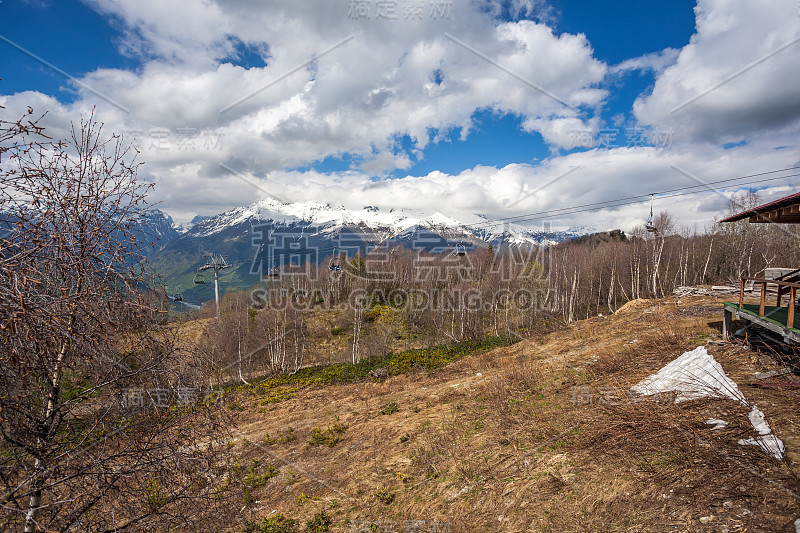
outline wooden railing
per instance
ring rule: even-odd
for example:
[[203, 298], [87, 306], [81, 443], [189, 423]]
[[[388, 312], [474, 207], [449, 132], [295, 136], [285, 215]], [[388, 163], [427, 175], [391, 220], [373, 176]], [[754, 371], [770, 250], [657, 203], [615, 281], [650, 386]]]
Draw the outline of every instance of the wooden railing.
[[789, 300], [786, 326], [789, 328], [794, 328], [795, 302], [798, 287], [800, 289], [800, 283], [784, 281], [776, 279], [770, 279], [750, 277], [742, 277], [738, 305], [741, 310], [743, 304], [745, 283], [749, 280], [761, 285], [761, 289], [759, 313], [760, 318], [765, 316], [766, 299], [767, 285], [772, 284], [777, 285], [777, 299], [776, 303], [777, 307], [781, 306], [782, 296], [788, 292], [789, 296]]

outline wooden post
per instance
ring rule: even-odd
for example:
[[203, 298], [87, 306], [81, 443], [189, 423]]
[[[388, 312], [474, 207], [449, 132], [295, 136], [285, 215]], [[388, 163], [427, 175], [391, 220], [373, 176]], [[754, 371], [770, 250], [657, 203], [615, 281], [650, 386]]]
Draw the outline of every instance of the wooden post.
[[723, 315], [723, 340], [729, 340], [732, 335], [733, 322], [732, 319], [732, 313], [729, 309], [725, 308]]
[[767, 281], [761, 281], [761, 296], [760, 301], [759, 316], [763, 317], [765, 313], [766, 290], [767, 285]]
[[743, 304], [743, 300], [745, 284], [745, 279], [743, 276], [741, 280], [741, 285], [739, 297], [738, 307], [741, 309]]
[[796, 288], [793, 284], [790, 288], [790, 299], [788, 307], [787, 328], [793, 328], [794, 324], [795, 298], [796, 292]]

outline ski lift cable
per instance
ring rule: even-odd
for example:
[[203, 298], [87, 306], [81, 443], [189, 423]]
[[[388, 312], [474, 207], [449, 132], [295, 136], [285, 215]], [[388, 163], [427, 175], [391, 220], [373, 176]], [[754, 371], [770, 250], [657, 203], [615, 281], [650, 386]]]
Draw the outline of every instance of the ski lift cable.
[[[641, 195], [620, 199], [555, 209], [509, 217], [518, 222], [527, 222], [541, 220], [557, 216], [563, 216], [637, 204], [642, 204], [642, 196], [658, 195], [662, 193], [652, 193], [645, 195]], [[672, 198], [708, 192], [707, 190], [698, 191], [678, 192], [672, 194], [665, 194], [658, 197], [662, 199]], [[489, 226], [509, 220], [509, 218], [501, 218], [473, 224], [464, 224], [460, 227], [476, 227], [480, 225]], [[751, 185], [799, 176], [799, 173], [789, 175], [758, 180], [740, 185]], [[336, 247], [317, 249], [318, 254], [330, 251], [335, 251]], [[678, 191], [682, 189], [672, 189]]]
[[[637, 195], [610, 200], [585, 204], [563, 208], [560, 208], [539, 212], [499, 218], [475, 223], [463, 224], [464, 227], [472, 227], [490, 225], [498, 222], [515, 220], [530, 216], [578, 208], [594, 206], [628, 200], [641, 199], [646, 198], [652, 194], [661, 196], [665, 194], [699, 188], [707, 188], [711, 185], [725, 183], [796, 169], [800, 169], [800, 165], [777, 170], [770, 171], [733, 178], [712, 181], [704, 184], [700, 184]], [[737, 186], [741, 186], [793, 177], [800, 175], [800, 174], [791, 174], [748, 183], [737, 184]]]
[[[707, 183], [671, 189], [644, 194], [597, 202], [547, 210], [508, 217], [493, 219], [475, 223], [462, 224], [461, 227], [474, 227], [489, 226], [508, 221], [522, 222], [539, 220], [551, 217], [555, 215], [560, 216], [575, 214], [642, 203], [644, 198], [657, 196], [661, 199], [678, 197], [708, 192], [708, 189], [715, 190], [709, 186], [777, 173], [800, 168], [800, 166], [795, 166], [739, 177], [712, 181]], [[748, 186], [800, 176], [800, 172], [799, 173], [773, 177], [736, 184], [738, 187]], [[335, 252], [337, 247], [316, 249], [318, 253]], [[705, 189], [698, 191], [691, 191], [701, 187]], [[335, 257], [331, 257], [332, 262]]]
[[[610, 208], [636, 204], [640, 204], [643, 200], [639, 199], [627, 201], [627, 198], [621, 199], [556, 209], [526, 214], [514, 217], [517, 222], [539, 220], [548, 218], [554, 215], [560, 216], [600, 210]], [[800, 173], [796, 174], [758, 180], [741, 185], [751, 185], [788, 178], [800, 176]], [[690, 191], [681, 193], [667, 194], [658, 198], [671, 198], [702, 193], [707, 191]], [[508, 219], [495, 219], [481, 224], [492, 225]], [[479, 224], [464, 224], [463, 227], [470, 226], [476, 226]], [[640, 198], [649, 194], [630, 198]], [[660, 193], [651, 193], [655, 195]]]
[[[498, 222], [523, 218], [533, 215], [538, 215], [548, 213], [554, 213], [559, 211], [570, 210], [577, 208], [593, 206], [640, 198], [645, 198], [653, 194], [662, 195], [668, 193], [702, 187], [707, 187], [710, 185], [744, 179], [755, 176], [777, 172], [779, 171], [771, 171], [755, 175], [745, 176], [723, 180], [719, 180], [702, 184], [667, 190], [651, 193], [604, 201], [557, 209], [502, 218], [494, 219], [482, 222], [462, 225], [464, 226], [471, 226], [490, 225]], [[789, 175], [765, 179], [745, 184], [736, 184], [739, 186], [748, 185], [798, 176], [798, 173]], [[630, 202], [634, 204], [639, 202]], [[790, 167], [793, 168], [800, 168], [800, 167]]]
[[[578, 209], [565, 208], [557, 214], [560, 216], [600, 210], [610, 208], [636, 204], [640, 204], [642, 200], [635, 200], [631, 201], [621, 201], [618, 203], [610, 203], [603, 205]], [[524, 215], [525, 218], [518, 219], [518, 222], [539, 220], [549, 218], [553, 216], [551, 210], [538, 213], [533, 213]], [[661, 199], [671, 198], [684, 196], [702, 193], [707, 191], [693, 191], [666, 195], [658, 197]], [[767, 181], [772, 181], [785, 178], [800, 176], [800, 174], [796, 174], [789, 176], [784, 176], [780, 178], [774, 178], [752, 182], [749, 184], [761, 183]]]
[[[489, 226], [506, 221], [524, 221], [533, 220], [529, 217], [547, 218], [542, 215], [562, 215], [599, 210], [606, 208], [641, 203], [643, 198], [647, 198], [650, 194], [657, 195], [661, 198], [668, 198], [708, 192], [709, 186], [731, 180], [720, 180], [720, 181], [674, 189], [616, 199], [542, 211], [509, 217], [488, 220], [477, 223], [463, 224], [462, 227], [472, 227]], [[800, 176], [798, 173], [737, 184], [739, 186], [751, 185]], [[678, 191], [683, 191], [704, 186], [706, 190], [686, 192], [675, 194], [666, 194]], [[735, 180], [744, 179], [740, 177]]]

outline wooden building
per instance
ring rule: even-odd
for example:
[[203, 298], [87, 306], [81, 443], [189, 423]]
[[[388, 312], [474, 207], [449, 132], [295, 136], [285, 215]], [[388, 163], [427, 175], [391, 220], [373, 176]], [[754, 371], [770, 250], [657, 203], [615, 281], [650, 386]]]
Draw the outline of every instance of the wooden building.
[[[724, 303], [723, 337], [727, 338], [731, 333], [733, 317], [758, 325], [780, 335], [784, 342], [800, 343], [800, 321], [795, 325], [795, 304], [800, 286], [800, 269], [766, 269], [764, 277], [742, 277], [738, 303]], [[785, 197], [742, 212], [722, 220], [721, 222], [734, 222], [746, 219], [751, 223], [800, 224], [800, 192]], [[747, 304], [743, 303], [746, 284], [760, 290], [760, 304]], [[774, 305], [768, 305], [768, 299], [774, 298]], [[768, 270], [776, 275], [769, 275]], [[781, 305], [786, 299], [786, 306]]]

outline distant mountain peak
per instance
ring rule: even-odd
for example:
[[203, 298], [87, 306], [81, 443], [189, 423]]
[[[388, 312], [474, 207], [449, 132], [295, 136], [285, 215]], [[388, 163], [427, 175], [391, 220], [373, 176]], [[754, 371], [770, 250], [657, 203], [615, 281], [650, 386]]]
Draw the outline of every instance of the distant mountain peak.
[[454, 227], [460, 227], [465, 225], [459, 221], [445, 215], [437, 211], [433, 214], [427, 217], [420, 219], [418, 224], [436, 227], [438, 226], [451, 228]]
[[[209, 285], [191, 286], [196, 269], [202, 264], [202, 253], [209, 250], [227, 256], [230, 263], [236, 267], [227, 272], [230, 286], [249, 287], [259, 282], [264, 273], [276, 267], [283, 256], [313, 256], [319, 261], [337, 252], [352, 253], [377, 246], [401, 246], [430, 253], [451, 253], [457, 243], [463, 243], [469, 250], [491, 246], [496, 250], [507, 248], [533, 248], [551, 245], [597, 231], [593, 228], [575, 227], [565, 230], [534, 229], [517, 224], [495, 221], [484, 215], [476, 214], [462, 219], [437, 211], [433, 213], [418, 213], [398, 208], [381, 210], [375, 205], [353, 210], [341, 206], [309, 201], [291, 203], [265, 198], [248, 206], [238, 207], [211, 217], [195, 217], [189, 230], [160, 242], [152, 258], [154, 267], [168, 274], [170, 285], [183, 286], [185, 298], [197, 300], [210, 298], [213, 292]], [[154, 215], [152, 221], [167, 225], [165, 217]]]
[[359, 210], [351, 210], [339, 205], [324, 204], [313, 201], [293, 202], [282, 202], [272, 198], [264, 198], [248, 206], [236, 208], [198, 222], [188, 232], [197, 238], [208, 237], [242, 224], [253, 226], [265, 224], [287, 227], [308, 228], [309, 234], [316, 233], [332, 235], [345, 229], [359, 228], [373, 233], [374, 239], [389, 240], [402, 234], [414, 233], [415, 227], [441, 233], [445, 239], [463, 239], [495, 245], [529, 245], [538, 246], [550, 244], [596, 231], [592, 228], [581, 226], [559, 231], [547, 228], [540, 230], [500, 221], [494, 222], [482, 214], [472, 215], [467, 223], [439, 211], [423, 216], [396, 209], [382, 211], [376, 206], [368, 205]]

